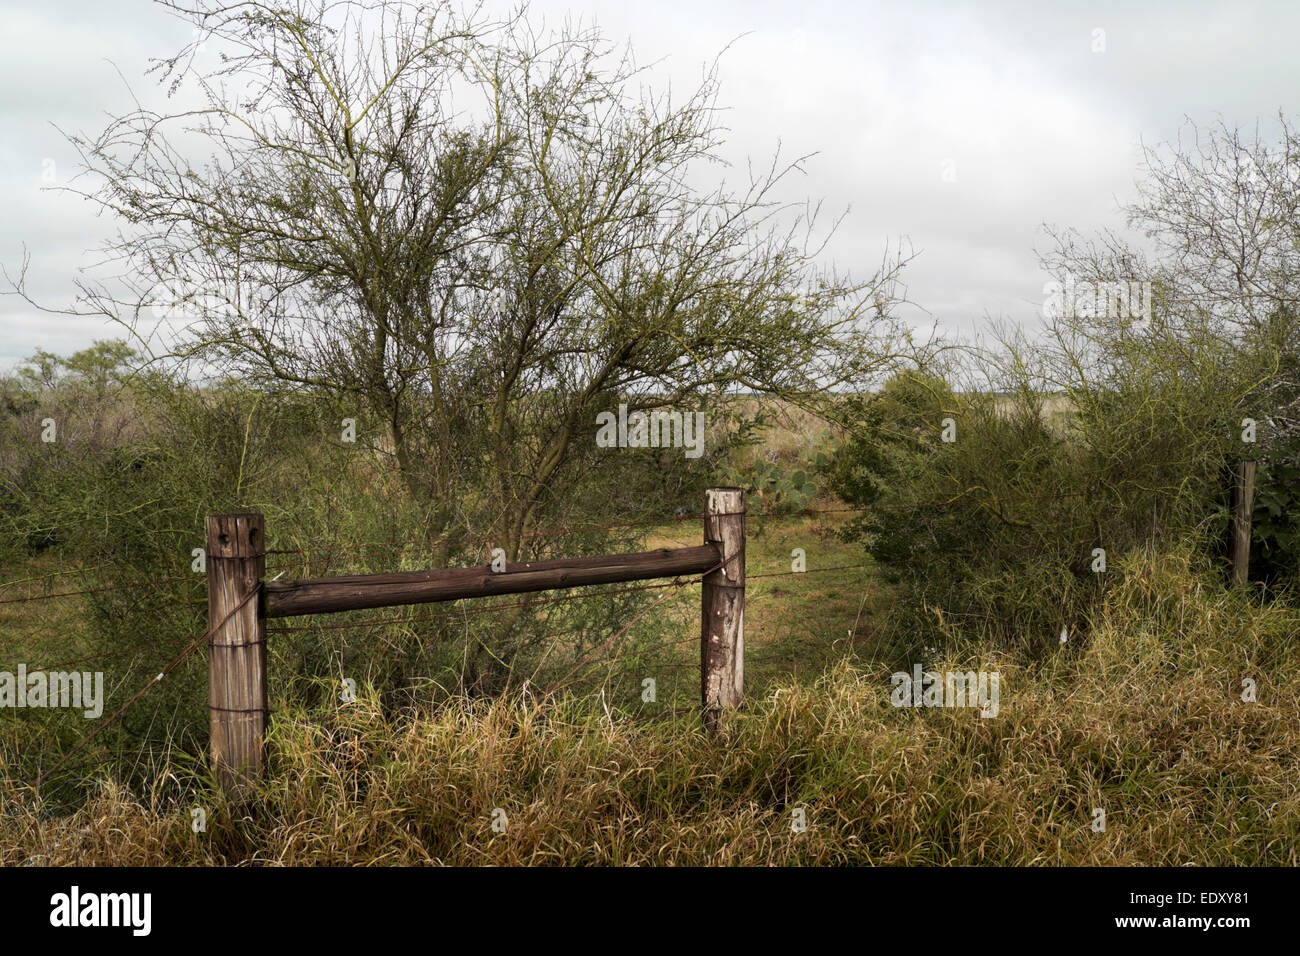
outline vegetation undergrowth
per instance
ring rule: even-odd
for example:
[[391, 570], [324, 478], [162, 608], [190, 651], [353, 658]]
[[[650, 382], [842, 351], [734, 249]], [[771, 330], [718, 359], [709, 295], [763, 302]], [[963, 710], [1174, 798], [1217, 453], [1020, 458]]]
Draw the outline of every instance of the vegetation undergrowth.
[[[814, 680], [776, 683], [732, 720], [721, 740], [707, 738], [694, 715], [632, 717], [588, 697], [540, 698], [526, 691], [496, 700], [455, 698], [426, 711], [389, 713], [365, 692], [354, 704], [308, 708], [286, 704], [273, 720], [269, 777], [238, 809], [221, 803], [201, 769], [180, 757], [160, 772], [153, 787], [136, 793], [108, 781], [72, 816], [47, 817], [29, 793], [0, 810], [0, 863], [101, 864], [1008, 864], [1296, 864], [1300, 776], [1300, 615], [1287, 601], [1260, 602], [1251, 591], [1226, 591], [1192, 551], [1175, 548], [1155, 555], [1137, 550], [1115, 562], [1116, 583], [1096, 608], [1087, 637], [1043, 661], [959, 630], [935, 670], [992, 670], [1001, 675], [998, 714], [987, 719], [971, 708], [892, 707], [888, 666], [847, 659]], [[191, 829], [196, 807], [208, 814], [205, 833]], [[1105, 832], [1094, 831], [1095, 810], [1105, 810]], [[1254, 682], [1254, 701], [1243, 699], [1247, 679]]]

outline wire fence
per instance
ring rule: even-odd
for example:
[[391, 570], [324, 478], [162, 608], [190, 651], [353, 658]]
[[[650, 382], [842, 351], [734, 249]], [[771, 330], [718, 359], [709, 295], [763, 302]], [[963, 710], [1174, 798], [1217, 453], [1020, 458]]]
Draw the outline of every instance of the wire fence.
[[[809, 508], [785, 511], [749, 512], [745, 520], [754, 522], [791, 520], [836, 515], [914, 511], [952, 506], [963, 501], [986, 507], [994, 507], [1009, 504], [1080, 497], [1083, 492], [1065, 492], [1049, 494], [977, 498], [967, 493], [924, 502], [817, 509]], [[34, 602], [59, 598], [122, 591], [182, 582], [202, 580], [191, 574], [81, 589], [15, 597], [4, 597], [6, 592], [17, 586], [50, 577], [83, 574], [89, 575], [121, 572], [121, 566], [101, 565], [47, 572], [40, 575], [0, 583], [0, 605]], [[440, 543], [455, 541], [460, 545], [477, 544], [489, 546], [499, 543], [500, 538], [486, 535], [457, 536], [447, 533], [432, 539], [375, 541], [341, 545], [334, 544], [288, 549], [266, 549], [267, 556], [303, 556], [315, 554], [350, 554], [390, 550], [432, 550]], [[563, 525], [532, 529], [520, 537], [520, 541], [552, 540], [572, 534], [635, 528], [656, 528], [704, 518], [700, 511], [603, 524]]]
[[[585, 589], [578, 593], [457, 607], [435, 612], [393, 614], [326, 623], [313, 620], [303, 624], [266, 626], [267, 633], [348, 631], [454, 623], [515, 610], [532, 610], [566, 605], [571, 602], [607, 600], [640, 592], [663, 591], [655, 600], [647, 602], [634, 617], [581, 656], [556, 679], [544, 685], [547, 693], [558, 693], [572, 688], [592, 666], [603, 661], [614, 666], [608, 655], [617, 643], [653, 610], [701, 580], [697, 577], [617, 588]], [[194, 574], [13, 596], [15, 588], [74, 575], [121, 574], [121, 568], [104, 565], [96, 567], [80, 566], [0, 583], [0, 614], [6, 605], [37, 605], [43, 602], [153, 588], [157, 590], [184, 583], [202, 585], [205, 579]], [[223, 620], [187, 644], [163, 664], [161, 670], [38, 776], [34, 787], [38, 788], [79, 753], [88, 758], [113, 752], [105, 747], [91, 752], [85, 749], [211, 639], [212, 635], [258, 592], [250, 591]], [[751, 512], [746, 517], [747, 522], [788, 522], [867, 513], [949, 507], [966, 499], [975, 504], [991, 507], [1024, 502], [1077, 497], [1077, 492], [1046, 495], [1006, 496], [995, 499], [959, 495], [940, 500], [899, 505], [799, 509], [785, 512]], [[432, 540], [384, 541], [359, 544], [267, 549], [267, 556], [299, 558], [298, 566], [310, 565], [313, 555], [338, 555], [432, 550], [449, 536]], [[555, 539], [565, 535], [600, 531], [639, 529], [655, 531], [704, 517], [699, 511], [604, 524], [573, 524], [529, 530], [522, 540]], [[138, 663], [142, 652], [175, 649], [168, 641], [155, 639], [116, 649], [104, 650], [73, 657], [29, 670], [57, 670], [109, 659]], [[879, 566], [871, 561], [830, 566], [751, 573], [746, 576], [750, 581], [869, 570]], [[698, 634], [685, 638], [638, 645], [638, 657], [643, 661], [700, 641]], [[698, 666], [698, 662], [656, 661], [656, 671], [672, 672]], [[460, 536], [457, 543], [493, 544], [495, 539], [485, 536]], [[207, 603], [198, 597], [181, 601], [182, 606], [196, 607]], [[267, 576], [284, 573], [289, 568], [267, 568]]]

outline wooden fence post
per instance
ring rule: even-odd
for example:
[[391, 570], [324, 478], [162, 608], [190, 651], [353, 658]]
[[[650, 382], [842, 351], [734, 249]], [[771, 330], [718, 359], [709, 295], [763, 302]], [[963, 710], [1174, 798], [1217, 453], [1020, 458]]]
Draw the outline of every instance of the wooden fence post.
[[707, 490], [704, 523], [704, 542], [717, 544], [721, 557], [721, 566], [705, 574], [702, 580], [701, 670], [702, 700], [705, 727], [714, 734], [720, 729], [726, 712], [739, 707], [743, 700], [745, 571], [745, 503], [743, 490], [738, 488], [716, 488]]
[[1232, 516], [1230, 546], [1230, 557], [1232, 572], [1232, 584], [1237, 585], [1246, 584], [1248, 577], [1254, 488], [1256, 469], [1256, 461], [1239, 461], [1236, 466], [1232, 500]]
[[206, 553], [209, 629], [215, 629], [211, 636], [209, 662], [210, 754], [221, 788], [233, 796], [260, 775], [263, 762], [264, 738], [267, 716], [264, 603], [262, 594], [245, 601], [250, 592], [261, 586], [265, 562], [264, 518], [261, 514], [208, 516]]

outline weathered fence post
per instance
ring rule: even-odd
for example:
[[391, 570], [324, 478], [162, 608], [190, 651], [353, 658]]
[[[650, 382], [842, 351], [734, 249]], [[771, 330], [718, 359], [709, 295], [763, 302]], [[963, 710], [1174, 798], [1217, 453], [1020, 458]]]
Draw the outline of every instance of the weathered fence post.
[[745, 572], [744, 554], [745, 538], [745, 503], [743, 490], [736, 488], [716, 488], [707, 490], [704, 524], [704, 542], [718, 545], [721, 566], [705, 574], [702, 580], [701, 677], [704, 722], [707, 729], [715, 733], [720, 729], [726, 711], [739, 707], [743, 699]]
[[211, 758], [222, 789], [233, 795], [261, 773], [267, 713], [264, 610], [262, 594], [248, 599], [248, 595], [261, 586], [265, 562], [264, 518], [259, 514], [208, 516], [206, 526], [209, 629], [214, 629], [210, 639], [209, 694]]
[[1233, 585], [1245, 584], [1248, 578], [1252, 512], [1256, 467], [1256, 461], [1239, 461], [1236, 466], [1232, 500], [1232, 515], [1230, 545], [1230, 556], [1232, 572]]

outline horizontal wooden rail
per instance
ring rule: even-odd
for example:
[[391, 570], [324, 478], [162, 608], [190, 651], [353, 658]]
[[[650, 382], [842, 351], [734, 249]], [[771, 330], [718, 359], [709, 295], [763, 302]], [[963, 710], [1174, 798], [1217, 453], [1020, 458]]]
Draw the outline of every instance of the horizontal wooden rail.
[[700, 546], [629, 554], [507, 564], [504, 571], [494, 573], [488, 565], [454, 569], [347, 576], [270, 583], [265, 584], [265, 617], [281, 617], [368, 609], [408, 604], [429, 603], [684, 575], [702, 574], [717, 567], [722, 559], [719, 544], [709, 543]]
[[702, 574], [701, 681], [705, 727], [716, 734], [727, 712], [740, 706], [743, 698], [744, 542], [744, 495], [739, 488], [708, 489], [705, 500], [704, 545], [627, 554], [506, 564], [500, 572], [489, 566], [264, 582], [265, 533], [260, 513], [208, 517], [209, 617], [211, 624], [210, 705], [211, 757], [224, 790], [238, 795], [264, 766], [267, 714], [265, 619], [445, 601]]

